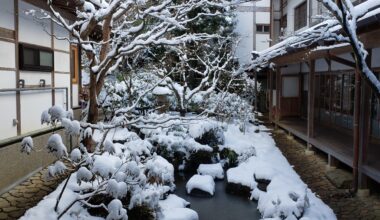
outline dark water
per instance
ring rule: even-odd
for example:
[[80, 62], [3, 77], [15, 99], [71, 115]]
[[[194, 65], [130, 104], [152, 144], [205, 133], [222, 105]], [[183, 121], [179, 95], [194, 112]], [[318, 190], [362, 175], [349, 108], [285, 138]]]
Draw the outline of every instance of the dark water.
[[251, 201], [247, 198], [240, 196], [230, 194], [226, 193], [225, 189], [226, 185], [226, 180], [215, 180], [215, 193], [213, 197], [201, 197], [189, 195], [186, 192], [186, 185], [187, 181], [192, 176], [184, 176], [176, 175], [176, 190], [175, 194], [186, 200], [191, 203], [190, 208], [194, 210], [198, 213], [200, 220], [256, 220], [260, 219], [260, 214], [257, 210], [257, 202]]

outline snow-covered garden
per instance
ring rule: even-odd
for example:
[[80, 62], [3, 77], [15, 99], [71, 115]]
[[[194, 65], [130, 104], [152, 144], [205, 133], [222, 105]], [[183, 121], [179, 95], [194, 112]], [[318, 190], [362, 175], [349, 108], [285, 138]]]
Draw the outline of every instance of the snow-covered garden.
[[[176, 195], [175, 172], [186, 172], [194, 174], [186, 184], [187, 192], [191, 193], [196, 189], [214, 195], [215, 181], [219, 179], [227, 178], [228, 185], [236, 190], [247, 189], [246, 199], [258, 200], [258, 210], [263, 218], [284, 219], [335, 219], [334, 213], [305, 185], [275, 145], [269, 130], [263, 126], [259, 126], [260, 132], [256, 133], [257, 127], [247, 122], [243, 131], [243, 124], [238, 121], [223, 122], [217, 121], [213, 118], [199, 119], [194, 116], [186, 116], [186, 122], [179, 120], [168, 122], [159, 128], [143, 128], [140, 135], [127, 128], [113, 128], [109, 130], [93, 129], [93, 132], [85, 131], [98, 143], [104, 143], [93, 153], [83, 153], [84, 149], [76, 148], [69, 154], [58, 135], [53, 135], [47, 145], [52, 153], [61, 159], [49, 168], [52, 175], [58, 175], [68, 169], [72, 174], [54, 192], [47, 196], [35, 207], [28, 210], [23, 219], [95, 219], [198, 219], [198, 215], [187, 202]], [[73, 126], [68, 130], [75, 132], [77, 122], [62, 118], [66, 126]], [[50, 116], [54, 115], [52, 108]]]
[[[42, 113], [41, 123], [53, 126], [62, 126], [66, 132], [77, 144], [70, 152], [59, 134], [53, 133], [45, 146], [34, 146], [32, 138], [26, 136], [21, 145], [21, 151], [30, 155], [44, 147], [58, 160], [49, 167], [49, 178], [64, 175], [69, 175], [57, 189], [24, 214], [22, 220], [43, 219], [148, 219], [195, 220], [201, 218], [188, 202], [176, 195], [176, 175], [181, 174], [191, 175], [186, 184], [186, 192], [192, 196], [214, 197], [220, 192], [215, 190], [216, 182], [226, 180], [226, 191], [257, 202], [257, 210], [263, 219], [320, 219], [332, 220], [336, 219], [332, 210], [315, 195], [301, 179], [276, 146], [269, 129], [259, 123], [252, 105], [260, 85], [246, 73], [236, 60], [234, 54], [238, 40], [232, 32], [234, 21], [231, 2], [198, 0], [182, 1], [131, 1], [121, 0], [105, 1], [87, 0], [77, 12], [77, 21], [68, 23], [48, 1], [52, 15], [37, 15], [32, 11], [27, 13], [37, 19], [49, 19], [68, 30], [72, 36], [71, 43], [79, 44], [83, 50], [83, 72], [89, 96], [80, 121], [73, 119], [73, 113], [55, 105]], [[257, 59], [250, 68], [262, 68], [266, 58], [277, 54], [255, 54]], [[101, 39], [94, 38], [100, 33]]]

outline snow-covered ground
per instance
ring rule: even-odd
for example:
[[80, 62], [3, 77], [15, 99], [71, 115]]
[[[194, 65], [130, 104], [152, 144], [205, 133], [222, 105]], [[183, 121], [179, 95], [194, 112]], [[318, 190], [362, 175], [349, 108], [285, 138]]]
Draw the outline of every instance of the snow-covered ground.
[[[270, 133], [262, 131], [256, 134], [254, 125], [249, 125], [245, 134], [241, 133], [238, 126], [230, 124], [225, 134], [225, 138], [226, 142], [223, 147], [227, 147], [234, 150], [239, 154], [243, 154], [246, 152], [255, 152], [255, 155], [249, 157], [240, 162], [238, 166], [227, 171], [227, 178], [228, 182], [244, 185], [252, 189], [251, 196], [252, 199], [258, 200], [258, 208], [263, 218], [280, 219], [281, 216], [290, 216], [286, 219], [295, 219], [302, 216], [301, 220], [316, 219], [334, 220], [336, 217], [331, 209], [318, 198], [307, 186], [300, 178], [277, 147]], [[258, 183], [254, 180], [259, 179], [271, 180], [267, 188], [267, 192], [262, 191], [257, 187]], [[260, 130], [267, 130], [265, 126], [260, 126]]]

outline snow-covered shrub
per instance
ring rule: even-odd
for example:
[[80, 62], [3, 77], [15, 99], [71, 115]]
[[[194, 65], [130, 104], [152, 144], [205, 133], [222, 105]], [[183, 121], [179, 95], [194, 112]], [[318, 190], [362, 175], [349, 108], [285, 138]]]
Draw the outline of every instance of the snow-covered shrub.
[[209, 96], [204, 98], [203, 105], [204, 109], [207, 109], [210, 113], [215, 114], [218, 119], [224, 120], [237, 119], [242, 122], [246, 122], [254, 119], [253, 109], [252, 104], [238, 94], [226, 92], [225, 93], [219, 92], [221, 93], [217, 93], [213, 92]]
[[51, 153], [56, 157], [59, 159], [65, 156], [67, 156], [67, 149], [65, 145], [63, 143], [61, 136], [58, 134], [54, 134], [49, 137], [46, 148], [47, 148], [49, 153]]
[[109, 213], [107, 216], [106, 220], [128, 220], [127, 210], [124, 208], [122, 202], [118, 199], [114, 199], [109, 203], [107, 208]]
[[33, 149], [34, 145], [33, 147], [33, 139], [29, 136], [24, 138], [23, 139], [21, 143], [21, 147], [20, 151], [23, 153], [25, 153], [30, 154], [30, 153]]

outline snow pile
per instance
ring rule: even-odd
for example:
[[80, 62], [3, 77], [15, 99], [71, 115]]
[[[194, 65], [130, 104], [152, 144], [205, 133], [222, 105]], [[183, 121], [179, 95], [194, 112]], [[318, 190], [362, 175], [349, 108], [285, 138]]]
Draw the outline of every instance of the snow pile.
[[220, 127], [220, 126], [217, 121], [213, 120], [199, 120], [193, 123], [190, 123], [189, 128], [189, 133], [192, 138], [197, 138], [202, 137], [202, 135], [211, 130]]
[[200, 164], [197, 170], [198, 174], [203, 175], [208, 175], [213, 177], [214, 178], [223, 179], [224, 177], [224, 171], [220, 163], [216, 163], [218, 164]]
[[209, 175], [197, 175], [199, 174], [192, 176], [188, 181], [186, 185], [187, 193], [190, 194], [193, 189], [198, 189], [205, 192], [209, 193], [210, 195], [214, 195], [215, 189], [215, 183], [213, 177]]
[[[321, 219], [332, 220], [336, 218], [332, 210], [319, 199], [316, 197], [293, 169], [281, 152], [275, 145], [273, 138], [266, 132], [254, 133], [255, 127], [251, 124], [245, 134], [241, 133], [237, 125], [230, 125], [226, 133], [226, 146], [242, 154], [250, 151], [247, 149], [255, 147], [255, 154], [244, 161], [241, 161], [237, 167], [231, 168], [227, 171], [227, 182], [238, 184], [248, 187], [252, 189], [251, 198], [258, 200], [258, 208], [263, 218], [301, 218], [302, 220], [311, 219]], [[270, 182], [265, 191], [259, 190], [257, 180], [269, 180]]]
[[198, 215], [195, 211], [188, 208], [187, 208], [190, 204], [190, 203], [174, 194], [171, 194], [164, 200], [159, 201], [159, 205], [161, 209], [161, 216], [158, 218], [161, 220], [198, 220]]

